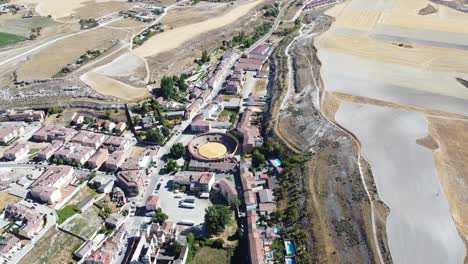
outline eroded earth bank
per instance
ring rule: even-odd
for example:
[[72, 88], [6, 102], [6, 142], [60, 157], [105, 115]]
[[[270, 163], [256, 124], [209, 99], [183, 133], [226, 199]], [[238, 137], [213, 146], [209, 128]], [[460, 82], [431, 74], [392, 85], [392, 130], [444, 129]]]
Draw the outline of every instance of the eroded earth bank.
[[304, 26], [297, 30], [296, 35], [286, 40], [276, 51], [276, 77], [273, 87], [275, 97], [270, 128], [274, 135], [297, 153], [308, 153], [309, 158], [298, 173], [302, 178], [305, 193], [303, 225], [309, 232], [309, 249], [319, 263], [466, 263], [467, 213], [467, 161], [468, 91], [459, 80], [466, 77], [467, 61], [460, 59], [466, 55], [467, 29], [451, 25], [468, 18], [465, 13], [432, 3], [436, 13], [420, 15], [429, 2], [419, 0], [409, 5], [401, 1], [378, 1], [352, 0], [336, 6], [322, 14], [310, 12], [303, 19]]

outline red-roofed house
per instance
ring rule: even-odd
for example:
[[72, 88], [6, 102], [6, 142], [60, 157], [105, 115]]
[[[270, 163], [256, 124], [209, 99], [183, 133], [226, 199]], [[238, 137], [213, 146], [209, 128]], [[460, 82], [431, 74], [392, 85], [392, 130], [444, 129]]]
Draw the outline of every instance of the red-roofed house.
[[155, 211], [160, 206], [159, 203], [160, 197], [157, 195], [150, 195], [147, 199], [145, 205], [146, 210], [149, 211]]

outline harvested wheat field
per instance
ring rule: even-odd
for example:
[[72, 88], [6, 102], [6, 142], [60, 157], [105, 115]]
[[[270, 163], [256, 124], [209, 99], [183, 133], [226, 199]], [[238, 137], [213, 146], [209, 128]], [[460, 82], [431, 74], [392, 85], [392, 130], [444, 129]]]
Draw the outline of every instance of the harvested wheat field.
[[68, 16], [72, 14], [74, 10], [94, 2], [98, 3], [113, 2], [128, 2], [125, 0], [96, 0], [92, 1], [86, 0], [65, 0], [67, 1], [61, 0], [14, 0], [13, 2], [25, 4], [31, 4], [36, 5], [36, 12], [41, 15], [46, 16], [50, 15], [55, 18], [59, 18]]
[[18, 78], [27, 80], [36, 79], [44, 79], [52, 77], [68, 64], [73, 63], [81, 56], [85, 54], [87, 50], [98, 49], [105, 50], [115, 45], [117, 40], [127, 37], [127, 32], [110, 29], [100, 28], [98, 29], [64, 39], [42, 49], [38, 53], [31, 55], [27, 61], [18, 69]]
[[201, 22], [179, 27], [172, 30], [166, 31], [151, 38], [135, 50], [136, 54], [143, 57], [151, 57], [177, 48], [187, 41], [209, 31], [221, 28], [235, 22], [237, 20], [248, 13], [250, 11], [264, 1], [261, 0], [257, 0], [240, 4], [236, 2], [236, 4], [226, 13], [220, 16]]

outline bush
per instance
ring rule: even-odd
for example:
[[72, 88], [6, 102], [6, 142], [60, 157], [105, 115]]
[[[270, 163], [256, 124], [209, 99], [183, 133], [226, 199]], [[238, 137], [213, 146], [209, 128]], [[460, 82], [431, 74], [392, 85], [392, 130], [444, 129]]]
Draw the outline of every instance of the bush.
[[152, 222], [161, 224], [168, 219], [168, 215], [163, 212], [161, 208], [157, 208], [156, 213], [156, 215], [152, 218]]
[[50, 115], [54, 114], [58, 114], [63, 112], [63, 108], [58, 106], [53, 106], [55, 107], [50, 107], [48, 111], [48, 112]]

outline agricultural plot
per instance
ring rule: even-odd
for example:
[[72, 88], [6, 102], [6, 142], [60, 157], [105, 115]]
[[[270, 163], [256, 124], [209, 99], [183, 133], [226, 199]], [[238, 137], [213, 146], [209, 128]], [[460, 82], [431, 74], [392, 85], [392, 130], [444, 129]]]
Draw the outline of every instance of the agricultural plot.
[[0, 32], [0, 47], [2, 47], [18, 43], [19, 42], [26, 40], [26, 38], [12, 34], [8, 33]]

